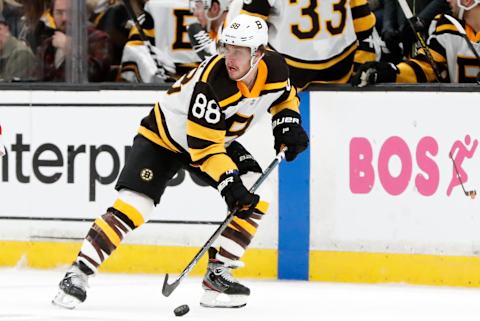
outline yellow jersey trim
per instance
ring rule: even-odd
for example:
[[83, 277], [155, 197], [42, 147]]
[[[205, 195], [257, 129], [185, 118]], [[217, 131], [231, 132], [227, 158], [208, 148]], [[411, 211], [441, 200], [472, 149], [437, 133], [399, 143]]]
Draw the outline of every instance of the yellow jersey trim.
[[163, 124], [160, 109], [158, 102], [155, 105], [154, 109], [155, 117], [157, 124], [157, 125], [161, 140], [167, 145], [170, 150], [180, 153], [180, 152], [176, 146], [171, 142], [167, 135], [166, 130], [163, 126]]
[[222, 107], [224, 107], [233, 103], [241, 99], [242, 97], [242, 93], [239, 91], [233, 95], [219, 102], [219, 106]]
[[343, 52], [341, 55], [326, 62], [320, 63], [314, 63], [298, 62], [285, 57], [285, 59], [288, 65], [298, 68], [303, 69], [317, 70], [321, 70], [329, 68], [345, 58], [356, 50], [358, 45], [355, 41], [347, 51]]
[[265, 84], [264, 89], [265, 90], [273, 90], [280, 89], [286, 87], [288, 83], [287, 81], [282, 81], [284, 82], [269, 83]]
[[205, 127], [198, 124], [192, 121], [188, 120], [187, 121], [187, 134], [190, 136], [214, 142], [222, 142], [224, 139], [226, 131], [224, 130], [217, 130]]
[[240, 12], [240, 14], [246, 14], [252, 16], [254, 16], [260, 18], [264, 20], [267, 20], [268, 18], [268, 16], [259, 14], [260, 13], [255, 13], [247, 11], [242, 9]]
[[354, 19], [353, 23], [354, 25], [355, 32], [361, 32], [366, 31], [374, 27], [375, 23], [376, 20], [374, 15], [370, 13], [370, 15], [360, 18]]
[[443, 24], [445, 25], [438, 26], [436, 29], [437, 32], [450, 31], [459, 32], [453, 24]]
[[214, 180], [218, 182], [221, 175], [230, 170], [236, 170], [238, 169], [236, 165], [229, 156], [223, 153], [217, 154], [211, 156], [203, 162], [200, 166], [202, 170], [210, 175]]
[[245, 83], [241, 81], [237, 82], [237, 88], [241, 91], [242, 95], [248, 98], [252, 98], [259, 97], [261, 92], [263, 88], [264, 90], [266, 80], [268, 75], [268, 69], [265, 62], [262, 59], [258, 64], [258, 68], [257, 75], [256, 79], [251, 91], [248, 88]]
[[157, 134], [150, 130], [142, 126], [140, 126], [138, 130], [138, 133], [154, 143], [168, 150], [170, 150], [169, 148]]
[[471, 26], [467, 24], [465, 29], [467, 37], [467, 38], [476, 43], [480, 42], [480, 30], [479, 32], [475, 32]]
[[208, 78], [211, 71], [213, 67], [217, 64], [219, 60], [221, 60], [223, 56], [219, 55], [213, 60], [213, 61], [209, 63], [207, 67], [204, 71], [201, 77], [201, 81], [207, 83]]

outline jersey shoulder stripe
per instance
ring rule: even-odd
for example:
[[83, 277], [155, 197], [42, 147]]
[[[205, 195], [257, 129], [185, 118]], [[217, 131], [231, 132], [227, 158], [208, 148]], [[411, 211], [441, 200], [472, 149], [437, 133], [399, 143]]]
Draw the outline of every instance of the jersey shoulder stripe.
[[[446, 15], [437, 15], [432, 23], [433, 24], [434, 23], [435, 24], [435, 28], [433, 31], [433, 35], [447, 34], [451, 34], [461, 36], [461, 35], [457, 28], [452, 23], [449, 19], [444, 16]], [[463, 26], [464, 26], [464, 22], [463, 21], [459, 21], [462, 25]]]

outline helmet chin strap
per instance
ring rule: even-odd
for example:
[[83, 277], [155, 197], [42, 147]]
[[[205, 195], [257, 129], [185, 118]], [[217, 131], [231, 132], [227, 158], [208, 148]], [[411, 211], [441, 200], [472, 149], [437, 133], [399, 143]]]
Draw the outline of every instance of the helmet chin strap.
[[262, 55], [258, 58], [256, 62], [253, 62], [255, 57], [254, 53], [252, 53], [250, 60], [250, 66], [249, 70], [245, 73], [245, 75], [235, 81], [242, 81], [247, 77], [248, 77], [250, 73], [254, 70], [255, 70], [255, 68], [258, 64], [261, 59], [262, 59], [264, 55], [262, 52]]

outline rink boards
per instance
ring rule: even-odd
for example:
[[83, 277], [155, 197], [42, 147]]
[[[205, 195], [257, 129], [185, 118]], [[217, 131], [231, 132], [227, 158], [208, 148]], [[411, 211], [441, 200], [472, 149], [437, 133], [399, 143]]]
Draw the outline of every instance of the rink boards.
[[[310, 133], [311, 146], [295, 163], [284, 164], [265, 186], [272, 198], [271, 208], [245, 257], [246, 268], [239, 271], [238, 276], [356, 282], [401, 282], [474, 286], [479, 286], [480, 209], [478, 201], [465, 197], [454, 172], [449, 152], [453, 154], [467, 189], [474, 189], [480, 180], [480, 157], [477, 149], [480, 130], [477, 126], [479, 93], [431, 92], [349, 92], [320, 91], [301, 94], [304, 125]], [[75, 256], [92, 220], [112, 204], [115, 198], [114, 184], [142, 117], [147, 114], [160, 92], [150, 91], [102, 91], [86, 92], [64, 91], [3, 91], [0, 107], [0, 121], [4, 129], [8, 155], [0, 163], [0, 265], [12, 266], [18, 264], [47, 268], [69, 263]], [[149, 223], [130, 234], [104, 267], [106, 271], [179, 273], [224, 217], [225, 206], [214, 189], [204, 186], [195, 178], [182, 171], [167, 190]], [[264, 167], [274, 156], [269, 120], [267, 115], [242, 141]], [[202, 273], [202, 265], [192, 273]]]

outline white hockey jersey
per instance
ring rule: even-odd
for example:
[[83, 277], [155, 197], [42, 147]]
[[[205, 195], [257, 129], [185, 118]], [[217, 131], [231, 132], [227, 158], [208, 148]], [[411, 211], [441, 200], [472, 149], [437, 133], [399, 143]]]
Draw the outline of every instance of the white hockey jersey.
[[269, 25], [269, 46], [283, 55], [290, 67], [292, 83], [299, 88], [303, 88], [311, 82], [346, 83], [349, 79], [352, 72], [355, 52], [358, 46], [358, 41], [369, 37], [375, 24], [375, 17], [371, 11], [366, 0], [244, 0], [243, 13], [251, 14], [265, 19]]
[[[456, 83], [471, 83], [476, 82], [480, 69], [480, 62], [469, 47], [467, 41], [459, 31], [445, 15], [438, 15], [432, 22], [430, 29], [430, 36], [428, 40], [428, 46], [434, 60], [441, 72], [442, 77], [441, 81]], [[400, 72], [397, 76], [397, 82], [431, 82], [436, 80], [432, 66], [421, 48], [418, 55], [414, 58], [397, 66]], [[480, 53], [480, 33], [477, 33], [476, 40], [469, 39], [477, 53]], [[471, 33], [471, 38], [475, 38], [474, 33], [470, 26], [466, 25], [464, 21], [459, 21], [462, 26], [467, 31], [467, 35]]]
[[[308, 62], [320, 62], [339, 55], [353, 46], [357, 39], [350, 0], [300, 0], [296, 1], [286, 0], [260, 0], [254, 1], [244, 0], [243, 9], [248, 13], [260, 16], [269, 21], [269, 43], [273, 49], [294, 60]], [[366, 15], [358, 15], [359, 19], [366, 17], [370, 19], [368, 10]], [[368, 31], [371, 26], [369, 25], [363, 28]], [[364, 0], [361, 6], [368, 3]]]
[[288, 77], [288, 68], [282, 56], [272, 51], [268, 51], [258, 65], [258, 74], [253, 87], [250, 91], [243, 83], [234, 81], [229, 78], [225, 65], [225, 59], [220, 55], [216, 55], [206, 60], [197, 68], [181, 77], [161, 98], [147, 117], [142, 120], [139, 133], [153, 142], [171, 151], [184, 154], [190, 159], [192, 164], [199, 167], [217, 181], [221, 174], [237, 167], [226, 154], [225, 146], [238, 137], [242, 135], [268, 111], [273, 115], [286, 108], [299, 112], [299, 100], [294, 87], [290, 85]]
[[188, 0], [149, 0], [145, 6], [145, 18], [141, 21], [144, 33], [146, 37], [154, 46], [144, 42], [136, 27], [133, 27], [129, 36], [129, 40], [125, 46], [122, 57], [122, 65], [121, 70], [122, 78], [130, 82], [154, 82], [156, 78], [163, 80], [169, 78], [163, 72], [159, 72], [157, 65], [166, 70], [170, 76], [181, 75], [195, 67], [200, 63], [200, 59], [193, 50], [187, 32], [187, 25], [197, 20], [189, 10], [189, 5]]

